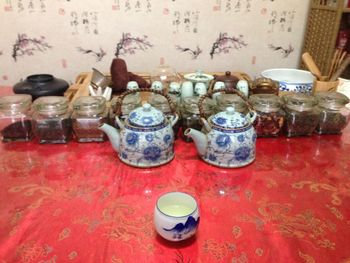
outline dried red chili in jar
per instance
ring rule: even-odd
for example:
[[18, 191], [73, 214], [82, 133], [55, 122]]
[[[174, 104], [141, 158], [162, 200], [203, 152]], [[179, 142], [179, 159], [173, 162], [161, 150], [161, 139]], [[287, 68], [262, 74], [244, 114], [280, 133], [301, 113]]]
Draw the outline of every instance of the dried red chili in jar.
[[283, 126], [285, 115], [284, 111], [281, 108], [282, 103], [281, 99], [277, 96], [273, 94], [258, 94], [252, 95], [249, 99], [257, 113], [257, 116], [253, 124], [256, 131], [258, 137], [277, 137], [279, 134]]

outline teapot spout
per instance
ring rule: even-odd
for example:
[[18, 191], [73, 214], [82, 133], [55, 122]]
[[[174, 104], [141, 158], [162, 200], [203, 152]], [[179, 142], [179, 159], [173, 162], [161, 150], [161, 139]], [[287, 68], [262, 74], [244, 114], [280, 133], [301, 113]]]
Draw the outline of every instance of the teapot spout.
[[189, 128], [184, 131], [185, 136], [188, 136], [192, 138], [196, 146], [197, 150], [197, 151], [201, 157], [202, 156], [205, 155], [207, 147], [207, 137], [205, 134], [194, 129]]
[[111, 142], [113, 149], [119, 152], [120, 148], [120, 134], [118, 130], [110, 125], [104, 123], [100, 126], [98, 128], [106, 133], [108, 137], [110, 142]]

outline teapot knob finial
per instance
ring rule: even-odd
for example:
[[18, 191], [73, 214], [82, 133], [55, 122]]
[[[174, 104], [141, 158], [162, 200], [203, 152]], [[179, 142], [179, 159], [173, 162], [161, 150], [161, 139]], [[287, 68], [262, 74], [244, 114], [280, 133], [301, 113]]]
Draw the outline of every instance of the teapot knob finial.
[[231, 115], [235, 113], [235, 111], [234, 107], [230, 106], [231, 107], [227, 107], [226, 112], [227, 114]]
[[148, 103], [145, 103], [142, 107], [144, 111], [150, 111], [152, 106]]

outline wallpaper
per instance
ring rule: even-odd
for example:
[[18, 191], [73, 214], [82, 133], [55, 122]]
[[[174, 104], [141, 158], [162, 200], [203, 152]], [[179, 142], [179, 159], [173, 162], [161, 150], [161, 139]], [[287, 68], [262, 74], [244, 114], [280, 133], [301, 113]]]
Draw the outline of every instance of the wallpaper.
[[12, 85], [32, 74], [48, 73], [73, 83], [78, 73], [89, 71], [94, 67], [104, 72], [108, 72], [113, 58], [118, 57], [125, 59], [130, 72], [151, 72], [160, 64], [169, 65], [179, 72], [192, 72], [197, 70], [210, 71], [224, 71], [228, 70], [245, 72], [252, 77], [259, 76], [263, 69], [282, 67], [298, 68], [309, 3], [304, 0], [102, 0], [0, 0], [0, 85]]

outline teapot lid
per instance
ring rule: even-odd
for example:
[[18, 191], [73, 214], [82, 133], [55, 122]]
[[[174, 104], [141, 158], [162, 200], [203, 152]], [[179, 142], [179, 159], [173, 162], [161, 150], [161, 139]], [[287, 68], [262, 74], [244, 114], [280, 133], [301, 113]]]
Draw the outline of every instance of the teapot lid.
[[232, 75], [230, 71], [226, 71], [225, 74], [226, 75], [220, 76], [216, 76], [216, 81], [228, 82], [232, 82], [235, 83], [239, 81], [239, 80], [236, 76]]
[[210, 118], [211, 122], [215, 125], [225, 129], [240, 128], [248, 126], [250, 122], [246, 117], [244, 114], [235, 111], [234, 107], [228, 107], [227, 106], [226, 111], [220, 112]]
[[159, 110], [153, 107], [150, 104], [146, 103], [141, 107], [139, 107], [133, 110], [129, 115], [129, 116], [128, 120], [130, 124], [141, 127], [149, 127], [156, 126], [164, 122], [164, 117], [163, 113]]

